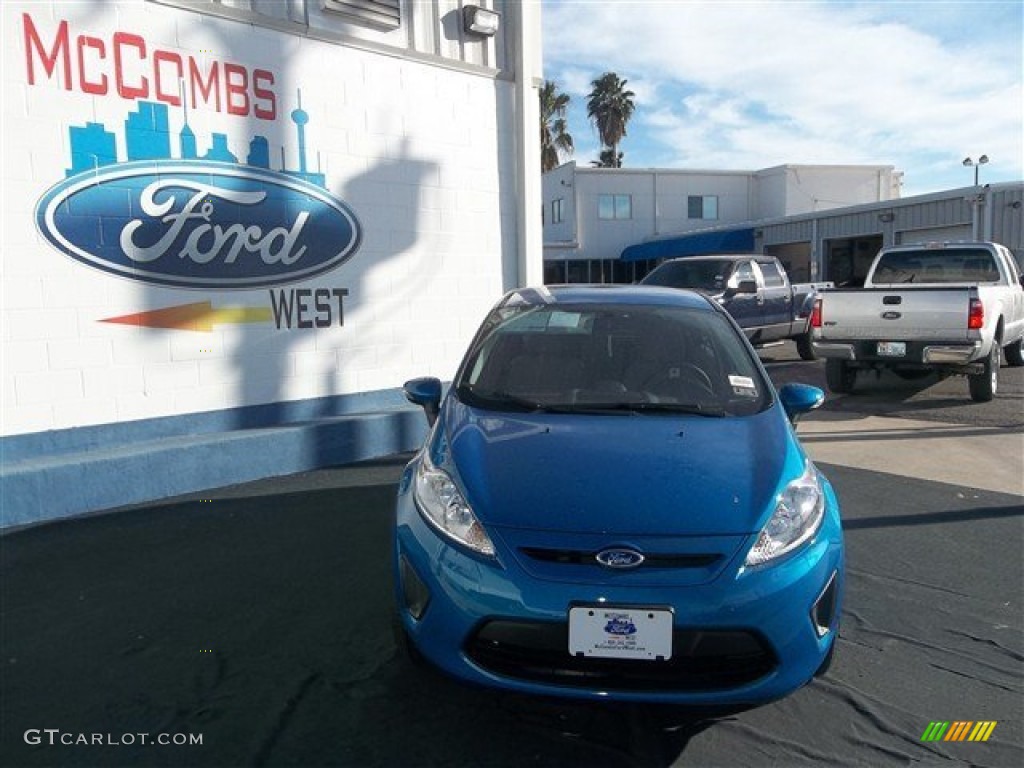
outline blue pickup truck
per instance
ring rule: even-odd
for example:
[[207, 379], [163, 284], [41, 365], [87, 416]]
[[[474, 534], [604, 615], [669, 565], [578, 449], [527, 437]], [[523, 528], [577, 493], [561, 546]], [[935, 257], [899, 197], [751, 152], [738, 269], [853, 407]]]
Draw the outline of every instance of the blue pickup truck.
[[726, 254], [722, 255], [683, 257], [664, 262], [646, 276], [640, 284], [696, 290], [718, 301], [737, 322], [755, 347], [787, 339], [794, 339], [800, 357], [805, 360], [815, 360], [815, 352], [811, 343], [809, 321], [818, 287], [829, 287], [828, 283], [792, 285], [781, 263], [774, 257], [761, 254]]

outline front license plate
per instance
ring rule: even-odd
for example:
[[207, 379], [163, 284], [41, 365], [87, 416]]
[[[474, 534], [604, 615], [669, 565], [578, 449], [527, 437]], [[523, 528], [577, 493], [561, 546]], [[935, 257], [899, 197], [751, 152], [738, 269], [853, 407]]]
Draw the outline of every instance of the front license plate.
[[629, 659], [662, 660], [670, 659], [672, 654], [672, 611], [662, 608], [601, 606], [573, 606], [569, 612], [569, 650], [572, 655], [577, 656]]
[[877, 353], [879, 356], [892, 357], [904, 357], [906, 354], [906, 342], [877, 342]]

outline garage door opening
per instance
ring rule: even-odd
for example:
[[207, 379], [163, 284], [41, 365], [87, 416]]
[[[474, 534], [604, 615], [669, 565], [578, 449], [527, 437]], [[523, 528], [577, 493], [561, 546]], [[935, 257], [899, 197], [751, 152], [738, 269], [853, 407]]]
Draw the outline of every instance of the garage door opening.
[[826, 261], [824, 278], [833, 282], [839, 287], [858, 287], [863, 285], [872, 261], [883, 244], [882, 234], [859, 237], [825, 240]]
[[783, 265], [789, 278], [792, 283], [805, 283], [813, 281], [815, 277], [811, 270], [811, 245], [807, 242], [764, 245], [764, 254], [776, 257]]

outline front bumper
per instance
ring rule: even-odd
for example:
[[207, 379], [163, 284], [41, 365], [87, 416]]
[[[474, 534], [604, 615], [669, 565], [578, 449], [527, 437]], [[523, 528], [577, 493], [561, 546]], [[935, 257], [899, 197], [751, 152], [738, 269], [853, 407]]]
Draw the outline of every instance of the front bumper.
[[[418, 650], [437, 667], [462, 680], [484, 686], [577, 699], [652, 701], [703, 706], [755, 704], [782, 697], [810, 681], [836, 639], [843, 588], [843, 548], [837, 502], [826, 482], [826, 517], [813, 541], [777, 564], [750, 569], [740, 567], [749, 545], [745, 545], [722, 572], [706, 584], [618, 586], [613, 578], [602, 583], [543, 580], [529, 575], [495, 537], [497, 561], [480, 559], [440, 539], [421, 517], [409, 492], [399, 493], [395, 537], [395, 593], [403, 626]], [[582, 603], [615, 606], [659, 606], [673, 610], [673, 650], [670, 662], [574, 658], [567, 649], [569, 606]]]

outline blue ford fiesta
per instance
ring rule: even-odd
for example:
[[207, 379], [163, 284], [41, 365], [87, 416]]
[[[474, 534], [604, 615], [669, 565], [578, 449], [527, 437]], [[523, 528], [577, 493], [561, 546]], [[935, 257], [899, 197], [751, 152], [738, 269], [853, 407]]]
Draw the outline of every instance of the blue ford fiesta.
[[694, 292], [645, 287], [561, 286], [510, 292], [494, 307], [479, 330], [446, 396], [437, 378], [416, 379], [405, 384], [408, 398], [423, 407], [432, 426], [424, 447], [404, 471], [399, 490], [394, 545], [396, 600], [409, 651], [464, 681], [516, 691], [586, 699], [649, 701], [724, 707], [754, 705], [788, 694], [828, 668], [836, 641], [843, 590], [843, 547], [838, 504], [832, 487], [804, 453], [790, 422], [823, 402], [822, 390], [794, 383], [775, 391], [743, 334], [723, 310]]

